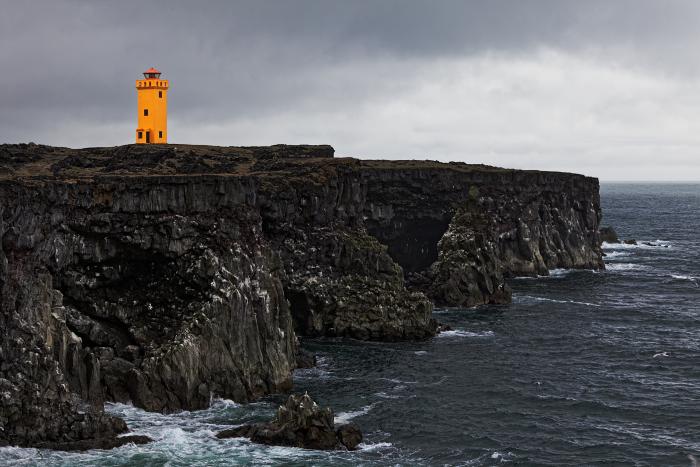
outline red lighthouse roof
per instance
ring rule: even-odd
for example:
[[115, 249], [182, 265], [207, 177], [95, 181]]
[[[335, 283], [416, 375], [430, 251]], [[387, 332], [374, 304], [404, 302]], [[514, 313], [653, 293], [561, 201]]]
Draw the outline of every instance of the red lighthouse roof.
[[150, 68], [143, 73], [145, 74], [161, 74], [161, 72], [153, 67]]

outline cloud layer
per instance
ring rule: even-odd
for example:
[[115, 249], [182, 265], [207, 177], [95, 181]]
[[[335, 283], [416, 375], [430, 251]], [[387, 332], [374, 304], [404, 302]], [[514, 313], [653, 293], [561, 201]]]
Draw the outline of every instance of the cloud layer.
[[172, 143], [239, 145], [285, 143], [333, 143], [338, 154], [365, 157], [418, 158], [480, 162], [502, 166], [583, 172], [604, 179], [637, 179], [700, 180], [700, 70], [696, 47], [700, 42], [700, 3], [695, 1], [616, 0], [422, 1], [319, 1], [239, 2], [79, 2], [57, 0], [41, 2], [7, 2], [0, 17], [0, 142], [32, 141], [74, 147], [131, 143], [136, 114], [133, 82], [146, 67], [157, 66], [172, 83], [169, 98], [169, 135]]

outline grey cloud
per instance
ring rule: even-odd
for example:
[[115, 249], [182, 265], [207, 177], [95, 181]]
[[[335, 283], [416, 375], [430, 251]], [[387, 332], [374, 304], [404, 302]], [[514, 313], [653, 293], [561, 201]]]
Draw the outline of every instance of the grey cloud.
[[[397, 150], [409, 154], [418, 146], [430, 145], [430, 133], [419, 144], [407, 142], [413, 138], [399, 113], [387, 112], [392, 120], [377, 117], [383, 103], [415, 102], [420, 90], [440, 82], [445, 92], [459, 92], [459, 86], [444, 79], [465, 61], [491, 56], [530, 61], [544, 49], [636, 72], [642, 77], [656, 75], [670, 77], [691, 93], [697, 80], [696, 45], [700, 37], [700, 3], [693, 0], [552, 0], [414, 1], [408, 0], [170, 1], [48, 1], [4, 3], [0, 17], [0, 143], [27, 140], [75, 145], [117, 144], [130, 141], [135, 111], [133, 82], [142, 70], [152, 65], [161, 69], [172, 84], [170, 110], [172, 124], [192, 142], [207, 143], [196, 135], [209, 135], [236, 145], [239, 134], [279, 143], [284, 138], [337, 137], [340, 141], [325, 140], [351, 153], [368, 147], [387, 148], [379, 133], [358, 145], [366, 121], [395, 136]], [[488, 105], [508, 105], [508, 99], [484, 100], [480, 118], [498, 122], [498, 107], [488, 114]], [[541, 96], [541, 106], [556, 106], [567, 90], [559, 88], [561, 95]], [[501, 91], [516, 97], [527, 90], [510, 80]], [[430, 113], [435, 122], [451, 122], [438, 106]], [[457, 154], [459, 149], [442, 141], [433, 142], [447, 154]], [[614, 104], [612, 109], [624, 120], [628, 106]], [[569, 144], [579, 148], [583, 141], [573, 141]], [[590, 118], [609, 119], [606, 113]], [[484, 78], [499, 79], [487, 72]], [[489, 82], [481, 82], [486, 93]], [[486, 142], [481, 153], [488, 155]]]

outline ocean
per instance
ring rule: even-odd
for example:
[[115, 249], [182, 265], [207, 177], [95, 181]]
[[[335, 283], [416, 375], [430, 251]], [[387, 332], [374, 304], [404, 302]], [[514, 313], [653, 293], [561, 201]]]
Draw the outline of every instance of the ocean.
[[516, 465], [570, 465], [691, 466], [690, 454], [700, 456], [700, 184], [660, 184], [603, 183], [601, 193], [605, 225], [612, 225], [623, 239], [638, 239], [639, 245], [605, 244], [607, 271], [553, 271], [548, 277], [512, 279], [513, 299], [512, 305], [435, 311], [436, 319], [454, 328], [429, 341], [416, 343], [369, 343], [343, 339], [305, 340], [303, 346], [319, 355], [319, 367], [295, 372], [295, 391], [307, 391], [322, 405], [334, 408], [338, 422], [352, 420], [361, 427], [366, 437], [358, 452], [325, 452], [255, 445], [245, 440], [216, 440], [214, 433], [231, 425], [269, 419], [285, 396], [273, 396], [245, 406], [217, 399], [208, 410], [167, 415], [148, 413], [124, 404], [108, 404], [107, 410], [124, 417], [134, 433], [150, 435], [156, 442], [141, 446], [125, 446], [114, 450], [67, 453], [10, 447], [0, 449], [0, 464], [50, 466], [174, 466], [237, 465], [332, 466], [444, 465], [467, 466]]

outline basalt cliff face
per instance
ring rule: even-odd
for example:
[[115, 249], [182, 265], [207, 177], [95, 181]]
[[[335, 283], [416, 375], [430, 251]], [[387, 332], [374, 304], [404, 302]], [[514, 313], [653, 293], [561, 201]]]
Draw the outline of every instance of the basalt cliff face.
[[598, 180], [592, 178], [565, 173], [507, 170], [483, 166], [474, 166], [457, 163], [433, 164], [406, 162], [389, 163], [383, 162], [364, 162], [363, 179], [367, 199], [365, 224], [372, 235], [389, 248], [389, 253], [403, 268], [411, 288], [422, 290], [438, 305], [453, 306], [471, 306], [489, 303], [507, 303], [510, 299], [510, 293], [503, 277], [546, 275], [551, 268], [603, 269], [598, 229], [601, 217]]
[[597, 180], [572, 174], [506, 170], [486, 166], [413, 161], [367, 161], [334, 157], [331, 146], [222, 147], [169, 145], [74, 149], [29, 145], [0, 145], [0, 443], [57, 447], [84, 440], [106, 440], [127, 429], [123, 422], [103, 413], [103, 401], [129, 401], [147, 410], [168, 411], [205, 408], [213, 395], [246, 402], [268, 393], [289, 390], [299, 350], [298, 336], [344, 336], [367, 340], [423, 339], [434, 335], [437, 325], [432, 318], [432, 304], [455, 306], [508, 302], [510, 294], [505, 276], [543, 274], [552, 268], [602, 268], [598, 231], [600, 212]]

